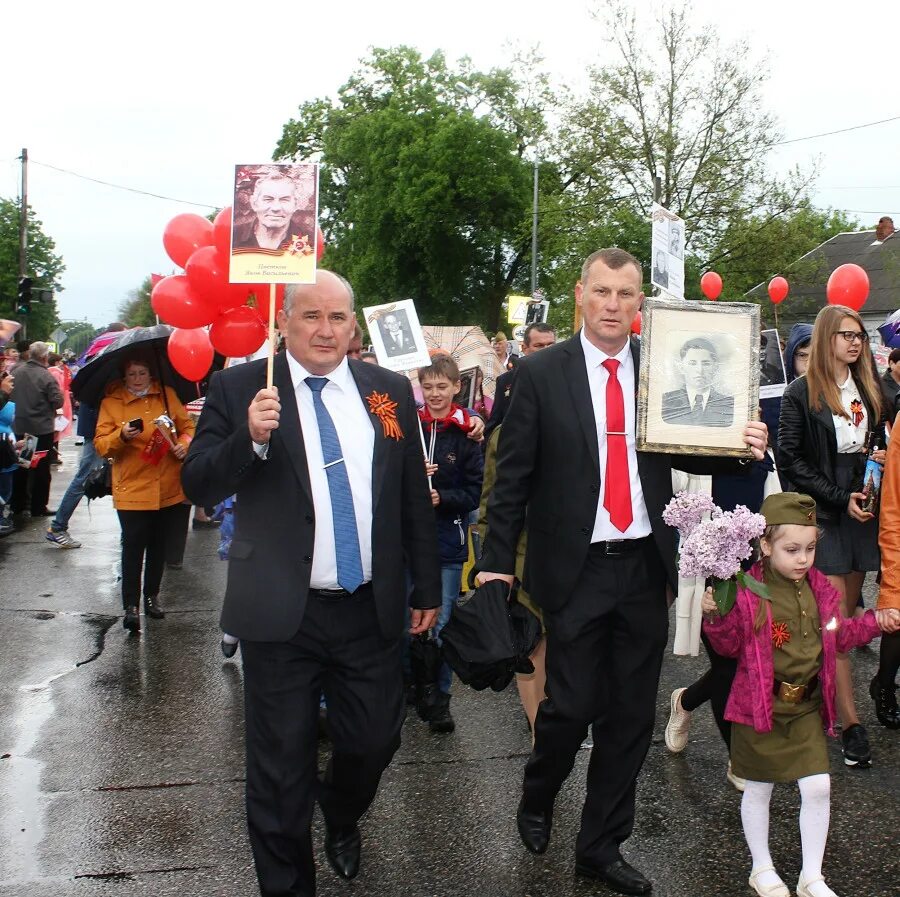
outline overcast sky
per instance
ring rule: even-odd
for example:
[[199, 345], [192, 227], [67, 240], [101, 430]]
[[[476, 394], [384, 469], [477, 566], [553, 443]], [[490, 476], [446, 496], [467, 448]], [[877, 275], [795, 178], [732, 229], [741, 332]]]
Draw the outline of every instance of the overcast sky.
[[[307, 99], [334, 94], [369, 47], [409, 43], [427, 54], [442, 48], [450, 58], [468, 54], [480, 69], [505, 64], [510, 58], [506, 43], [539, 44], [554, 79], [577, 86], [587, 65], [605, 62], [606, 46], [584, 0], [561, 0], [539, 5], [510, 0], [460, 0], [448, 5], [396, 0], [273, 5], [200, 0], [158, 0], [150, 4], [37, 0], [4, 9], [4, 44], [0, 62], [5, 92], [0, 138], [0, 196], [18, 195], [19, 153], [26, 146], [30, 153], [29, 200], [65, 260], [64, 291], [58, 298], [62, 319], [87, 319], [99, 326], [115, 319], [120, 301], [151, 272], [170, 273], [174, 268], [162, 249], [161, 235], [166, 222], [179, 212], [209, 210], [98, 185], [39, 165], [43, 163], [134, 188], [212, 206], [227, 205], [232, 164], [268, 160], [284, 124]], [[823, 0], [758, 0], [750, 5], [697, 0], [695, 14], [716, 24], [724, 38], [748, 37], [760, 58], [767, 56], [772, 74], [765, 94], [769, 109], [780, 118], [785, 138], [801, 137], [900, 115], [896, 76], [900, 5], [839, 7]], [[899, 121], [839, 135], [785, 145], [772, 159], [776, 171], [820, 161], [816, 204], [852, 210], [865, 225], [888, 213], [900, 223]]]

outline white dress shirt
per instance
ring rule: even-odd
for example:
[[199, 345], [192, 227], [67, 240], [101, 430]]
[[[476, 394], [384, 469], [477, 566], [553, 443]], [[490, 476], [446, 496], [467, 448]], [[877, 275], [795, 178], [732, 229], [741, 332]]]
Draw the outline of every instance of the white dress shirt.
[[[833, 415], [838, 453], [855, 453], [865, 449], [868, 425], [867, 412], [851, 372], [843, 384], [839, 384], [841, 404], [850, 419], [837, 415]], [[858, 401], [862, 407], [862, 418], [858, 425], [854, 424], [851, 404], [854, 400]]]
[[[333, 421], [340, 443], [353, 499], [364, 581], [369, 582], [372, 576], [372, 477], [375, 434], [371, 418], [365, 407], [345, 357], [336, 369], [325, 375], [329, 381], [322, 390], [322, 399]], [[331, 500], [312, 392], [304, 380], [312, 375], [287, 351], [287, 359], [295, 394], [304, 442], [315, 513], [315, 532], [310, 587], [318, 589], [338, 589], [335, 541]], [[254, 444], [254, 450], [264, 459], [267, 454], [267, 447]]]
[[624, 533], [614, 526], [603, 503], [605, 494], [607, 453], [606, 430], [606, 387], [609, 376], [602, 364], [611, 357], [594, 346], [586, 337], [582, 328], [580, 337], [585, 359], [598, 440], [601, 477], [602, 482], [591, 542], [627, 539], [640, 539], [652, 533], [648, 512], [644, 500], [637, 463], [635, 433], [636, 413], [634, 400], [635, 390], [635, 373], [629, 341], [614, 358], [620, 362], [616, 375], [622, 389], [624, 402], [626, 444], [633, 517], [632, 523]]
[[701, 410], [705, 411], [707, 404], [708, 404], [711, 391], [711, 387], [702, 392], [697, 392], [686, 387], [686, 391], [690, 410], [693, 411], [698, 394], [702, 398]]

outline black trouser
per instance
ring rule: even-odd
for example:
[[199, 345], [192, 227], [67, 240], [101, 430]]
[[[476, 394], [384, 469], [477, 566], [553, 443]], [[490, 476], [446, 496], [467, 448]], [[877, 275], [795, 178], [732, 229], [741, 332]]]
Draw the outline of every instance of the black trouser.
[[183, 518], [180, 503], [157, 510], [117, 510], [122, 532], [122, 596], [124, 609], [140, 605], [142, 570], [143, 568], [143, 596], [156, 597], [159, 593], [166, 557], [166, 546], [173, 530], [180, 525]]
[[710, 667], [705, 674], [683, 692], [681, 698], [681, 706], [685, 711], [692, 712], [709, 699], [716, 724], [727, 748], [730, 750], [731, 723], [725, 719], [725, 708], [737, 668], [737, 659], [720, 656], [713, 648], [705, 632], [701, 632], [701, 638], [709, 658]]
[[[35, 516], [43, 514], [47, 510], [50, 493], [51, 479], [50, 451], [53, 446], [53, 432], [37, 436], [35, 451], [45, 451], [49, 453], [43, 457], [34, 469], [18, 468], [15, 473], [12, 498], [10, 502], [12, 513], [19, 513], [27, 509]], [[17, 441], [23, 439], [25, 434], [16, 434]]]
[[589, 725], [592, 729], [594, 744], [587, 773], [587, 793], [575, 849], [577, 861], [597, 865], [611, 862], [619, 857], [619, 847], [633, 829], [636, 780], [648, 750], [653, 730], [658, 683], [668, 630], [664, 569], [652, 538], [648, 538], [627, 555], [605, 556], [593, 546], [574, 591], [562, 610], [543, 613], [547, 629], [547, 698], [540, 704], [535, 725], [535, 745], [525, 769], [523, 792], [526, 806], [534, 810], [550, 810], [561, 786], [571, 770]]
[[900, 669], [900, 631], [890, 634], [882, 632], [881, 639], [879, 668], [877, 675], [881, 685], [889, 689], [894, 687], [897, 674]]
[[[169, 532], [166, 549], [166, 563], [178, 565], [182, 564], [184, 556], [192, 506], [189, 502], [177, 505], [179, 518], [177, 522], [173, 522]], [[173, 510], [173, 517], [177, 514]]]
[[[339, 600], [309, 596], [300, 629], [288, 642], [255, 642], [241, 639], [244, 675], [247, 778], [246, 794], [249, 835], [262, 897], [312, 897], [315, 893], [315, 872], [310, 825], [316, 799], [330, 828], [354, 825], [373, 801], [382, 774], [399, 745], [405, 707], [401, 660], [401, 640], [381, 638], [370, 585], [365, 585], [351, 597]], [[320, 696], [325, 693], [333, 752], [322, 781], [317, 780], [317, 731]]]

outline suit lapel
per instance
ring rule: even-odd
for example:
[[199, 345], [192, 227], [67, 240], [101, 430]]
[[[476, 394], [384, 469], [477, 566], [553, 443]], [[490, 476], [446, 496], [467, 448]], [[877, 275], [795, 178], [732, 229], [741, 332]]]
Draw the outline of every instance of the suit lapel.
[[[378, 420], [372, 419], [375, 438], [374, 439], [372, 478], [372, 502], [373, 514], [377, 505], [386, 476], [388, 456], [388, 440], [385, 436], [383, 427]], [[375, 391], [380, 391], [376, 382], [378, 370], [377, 366], [351, 360], [349, 367], [365, 408], [369, 411], [367, 397]], [[391, 396], [392, 400], [396, 401], [396, 397]]]
[[584, 354], [580, 342], [580, 334], [576, 333], [565, 345], [567, 356], [565, 378], [572, 397], [575, 410], [585, 436], [591, 457], [598, 472], [600, 471], [598, 434]]
[[312, 495], [305, 447], [295, 393], [285, 352], [276, 355], [274, 362], [274, 384], [278, 389], [282, 410], [278, 429], [275, 433], [284, 445], [285, 452], [290, 461], [299, 482], [301, 490], [312, 505]]

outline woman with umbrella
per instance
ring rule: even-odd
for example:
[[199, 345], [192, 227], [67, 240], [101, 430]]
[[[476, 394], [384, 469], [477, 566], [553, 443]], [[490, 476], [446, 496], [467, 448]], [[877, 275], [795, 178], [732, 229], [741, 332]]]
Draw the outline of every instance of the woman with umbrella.
[[194, 432], [194, 426], [174, 389], [151, 377], [152, 355], [143, 346], [127, 350], [122, 359], [122, 380], [110, 382], [100, 406], [94, 445], [99, 456], [112, 458], [112, 492], [122, 531], [122, 590], [125, 630], [140, 632], [139, 609], [142, 573], [144, 610], [148, 616], [157, 619], [165, 616], [158, 597], [166, 558], [166, 544], [173, 531], [184, 526], [184, 497], [180, 482], [181, 465]]

